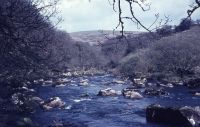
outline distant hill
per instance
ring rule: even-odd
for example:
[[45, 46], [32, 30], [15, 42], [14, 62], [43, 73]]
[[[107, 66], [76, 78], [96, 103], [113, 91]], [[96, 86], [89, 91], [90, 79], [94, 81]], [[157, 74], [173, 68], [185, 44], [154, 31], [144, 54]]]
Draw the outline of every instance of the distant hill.
[[[74, 32], [70, 33], [71, 36], [74, 40], [88, 43], [92, 45], [95, 45], [99, 43], [99, 42], [101, 43], [108, 39], [108, 38], [112, 38], [120, 35], [122, 34], [118, 31], [115, 31], [114, 34], [112, 30], [95, 30], [93, 31], [86, 31]], [[137, 35], [142, 32], [132, 31], [126, 31], [125, 34], [127, 36], [131, 34], [133, 35]]]

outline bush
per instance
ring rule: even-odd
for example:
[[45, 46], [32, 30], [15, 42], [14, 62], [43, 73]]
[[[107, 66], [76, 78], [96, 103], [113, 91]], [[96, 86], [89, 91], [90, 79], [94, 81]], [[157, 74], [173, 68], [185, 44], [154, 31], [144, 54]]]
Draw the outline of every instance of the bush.
[[170, 35], [174, 33], [173, 27], [168, 25], [166, 25], [161, 28], [156, 30], [157, 33], [162, 36], [166, 36]]
[[185, 18], [187, 19], [182, 19], [179, 25], [177, 27], [176, 25], [175, 31], [178, 32], [184, 31], [190, 29], [190, 28], [193, 24], [193, 21], [191, 19]]

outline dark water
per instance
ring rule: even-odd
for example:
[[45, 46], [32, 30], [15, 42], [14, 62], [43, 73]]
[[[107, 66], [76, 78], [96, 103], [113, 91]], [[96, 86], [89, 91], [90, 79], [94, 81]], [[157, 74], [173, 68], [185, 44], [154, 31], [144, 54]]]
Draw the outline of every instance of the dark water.
[[[200, 106], [200, 98], [195, 97], [188, 93], [188, 89], [181, 86], [170, 89], [169, 87], [170, 96], [156, 97], [145, 97], [144, 99], [138, 100], [125, 99], [123, 96], [109, 97], [104, 97], [96, 96], [100, 89], [104, 89], [109, 87], [120, 91], [124, 88], [130, 87], [132, 83], [127, 82], [123, 85], [111, 83], [114, 79], [119, 79], [111, 75], [105, 75], [103, 76], [96, 76], [77, 78], [72, 79], [74, 82], [67, 85], [63, 87], [54, 88], [50, 86], [41, 87], [38, 91], [38, 96], [44, 99], [50, 98], [55, 96], [59, 97], [67, 103], [65, 109], [54, 109], [50, 111], [45, 111], [39, 110], [33, 115], [33, 119], [39, 123], [43, 126], [51, 125], [55, 121], [61, 121], [66, 124], [73, 127], [162, 127], [165, 125], [159, 125], [147, 123], [145, 117], [145, 109], [149, 104], [157, 103], [166, 106]], [[82, 79], [89, 79], [89, 86], [80, 86], [78, 82]], [[81, 94], [89, 93], [89, 97], [81, 97]]]

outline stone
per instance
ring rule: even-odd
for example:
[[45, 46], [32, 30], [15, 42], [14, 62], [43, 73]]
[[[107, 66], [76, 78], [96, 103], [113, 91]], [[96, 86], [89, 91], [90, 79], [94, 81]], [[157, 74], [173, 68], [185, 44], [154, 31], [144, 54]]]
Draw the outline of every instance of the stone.
[[187, 127], [199, 127], [200, 125], [200, 112], [199, 107], [192, 108], [187, 106], [179, 108], [167, 107], [163, 107], [157, 104], [155, 104], [148, 106], [146, 109], [146, 118], [147, 122], [149, 122], [163, 124], [176, 126]]
[[141, 87], [145, 87], [145, 85], [147, 81], [147, 79], [145, 78], [135, 78], [133, 81], [136, 85]]
[[108, 89], [101, 90], [99, 91], [98, 96], [114, 96], [118, 95], [119, 92], [116, 91], [110, 88], [106, 88]]
[[58, 97], [54, 97], [52, 98], [51, 98], [43, 103], [42, 106], [43, 109], [45, 110], [49, 110], [53, 108], [61, 108], [65, 106], [65, 102], [64, 102]]
[[71, 72], [66, 72], [68, 73], [63, 73], [62, 75], [67, 77], [71, 77], [72, 76]]
[[198, 93], [199, 92], [195, 93], [195, 96], [200, 96], [200, 92]]
[[88, 82], [90, 81], [87, 79], [81, 79], [80, 81], [80, 85], [84, 86], [88, 86], [90, 84]]
[[87, 82], [81, 82], [80, 85], [84, 86], [88, 86], [90, 84]]
[[191, 90], [188, 92], [195, 96], [200, 96], [200, 90]]
[[144, 97], [139, 93], [134, 90], [135, 89], [125, 88], [127, 89], [123, 89], [122, 92], [122, 93], [125, 98], [134, 99], [141, 99]]

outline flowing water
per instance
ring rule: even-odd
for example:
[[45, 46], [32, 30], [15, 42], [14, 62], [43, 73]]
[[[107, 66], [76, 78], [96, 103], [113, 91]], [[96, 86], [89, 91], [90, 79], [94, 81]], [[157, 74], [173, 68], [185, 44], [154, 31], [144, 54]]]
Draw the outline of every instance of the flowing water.
[[[166, 106], [200, 106], [200, 98], [192, 96], [187, 89], [182, 86], [176, 87], [172, 89], [169, 88], [167, 89], [171, 96], [154, 97], [146, 96], [142, 100], [137, 100], [127, 99], [122, 96], [108, 97], [97, 96], [98, 92], [102, 89], [111, 88], [115, 90], [120, 90], [120, 91], [124, 88], [130, 87], [132, 84], [128, 81], [124, 84], [117, 84], [112, 82], [112, 81], [120, 78], [112, 75], [104, 75], [102, 76], [87, 76], [76, 78], [71, 79], [73, 83], [71, 83], [65, 86], [54, 88], [51, 86], [43, 86], [38, 89], [38, 96], [43, 99], [47, 99], [53, 97], [59, 97], [66, 103], [66, 107], [63, 109], [55, 109], [48, 111], [44, 111], [39, 109], [34, 113], [32, 117], [36, 121], [42, 126], [46, 126], [51, 125], [56, 122], [61, 122], [69, 126], [66, 127], [163, 127], [164, 125], [151, 124], [146, 122], [145, 113], [145, 109], [149, 104], [157, 103]], [[89, 86], [81, 86], [79, 81], [83, 79], [88, 79]], [[85, 94], [88, 94], [88, 97], [80, 97]], [[141, 88], [141, 93], [143, 90]]]

